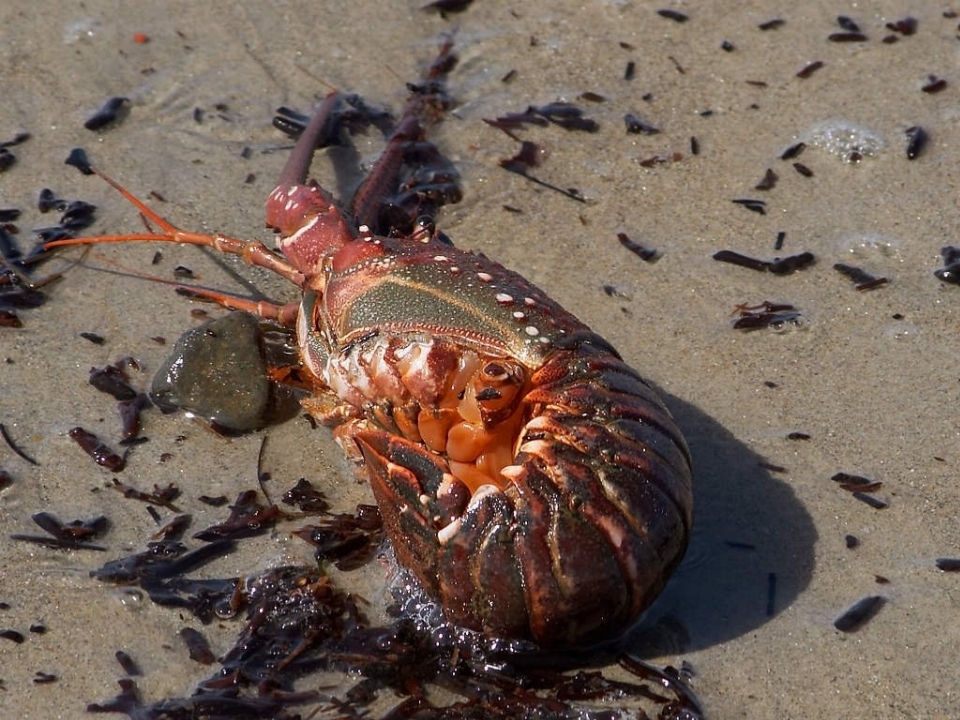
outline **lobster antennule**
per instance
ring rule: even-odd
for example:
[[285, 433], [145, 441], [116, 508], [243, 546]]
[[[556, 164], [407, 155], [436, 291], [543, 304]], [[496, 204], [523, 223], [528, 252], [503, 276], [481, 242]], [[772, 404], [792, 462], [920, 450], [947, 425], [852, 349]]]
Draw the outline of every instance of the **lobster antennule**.
[[344, 220], [332, 197], [315, 183], [306, 181], [313, 154], [317, 147], [327, 136], [335, 107], [340, 97], [337, 92], [330, 92], [316, 109], [307, 126], [298, 139], [280, 175], [277, 185], [266, 201], [266, 226], [279, 233], [277, 244], [284, 256], [305, 275], [316, 276], [320, 274], [324, 258], [332, 255], [354, 239], [354, 233]]
[[[354, 234], [345, 222], [336, 206], [331, 204], [319, 189], [310, 185], [296, 185], [291, 187], [279, 186], [270, 194], [267, 204], [269, 221], [268, 226], [281, 232], [276, 242], [280, 252], [305, 276], [316, 277], [321, 274], [324, 260], [354, 241]], [[288, 235], [283, 229], [293, 227], [300, 228]]]
[[328, 136], [334, 109], [340, 97], [338, 91], [331, 91], [316, 109], [308, 124], [298, 139], [279, 176], [277, 182], [277, 186], [291, 186], [304, 183], [307, 178], [314, 151]]

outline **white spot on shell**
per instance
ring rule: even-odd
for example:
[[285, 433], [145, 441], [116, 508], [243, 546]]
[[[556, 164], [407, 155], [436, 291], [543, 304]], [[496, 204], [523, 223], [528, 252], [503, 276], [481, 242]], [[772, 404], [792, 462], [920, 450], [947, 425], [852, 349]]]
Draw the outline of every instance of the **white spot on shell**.
[[526, 318], [526, 314], [524, 312], [518, 311], [513, 311], [512, 316], [517, 320], [523, 320]]
[[485, 272], [477, 272], [477, 278], [482, 282], [489, 282], [493, 279], [491, 275]]
[[514, 298], [510, 295], [506, 293], [501, 293], [496, 294], [496, 299], [498, 303], [505, 304], [511, 304], [514, 302]]
[[449, 262], [449, 258], [447, 256], [441, 255], [438, 255], [434, 256], [433, 260], [437, 262]]
[[536, 301], [532, 298], [529, 297], [525, 297], [524, 300], [525, 305], [529, 307], [533, 307], [536, 305]]
[[362, 234], [366, 234], [370, 233], [370, 229], [368, 225], [364, 224], [358, 227], [358, 231]]
[[533, 337], [538, 336], [540, 331], [534, 326], [527, 326], [524, 331], [529, 335]]

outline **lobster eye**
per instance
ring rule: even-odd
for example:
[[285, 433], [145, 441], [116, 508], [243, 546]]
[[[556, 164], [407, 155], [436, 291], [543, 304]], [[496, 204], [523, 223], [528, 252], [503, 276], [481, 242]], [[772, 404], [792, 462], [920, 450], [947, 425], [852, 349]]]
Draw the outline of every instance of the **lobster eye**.
[[425, 215], [418, 217], [414, 223], [413, 230], [410, 239], [418, 242], [426, 243], [433, 239], [436, 231], [436, 226], [432, 217]]
[[423, 215], [417, 218], [415, 222], [415, 230], [418, 232], [424, 232], [432, 236], [435, 231], [435, 222], [431, 216]]
[[508, 370], [498, 363], [494, 362], [488, 362], [483, 369], [483, 373], [487, 376], [488, 380], [495, 381], [504, 381], [508, 379], [509, 375]]

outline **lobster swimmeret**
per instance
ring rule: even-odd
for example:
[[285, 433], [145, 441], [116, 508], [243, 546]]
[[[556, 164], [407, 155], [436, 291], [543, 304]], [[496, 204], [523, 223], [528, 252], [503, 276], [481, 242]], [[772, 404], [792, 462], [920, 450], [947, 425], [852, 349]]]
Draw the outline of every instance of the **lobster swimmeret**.
[[[664, 405], [647, 383], [621, 359], [613, 347], [524, 278], [481, 255], [452, 247], [424, 220], [403, 236], [379, 236], [366, 227], [364, 210], [342, 214], [333, 198], [306, 177], [313, 151], [339, 98], [330, 94], [303, 133], [267, 203], [267, 224], [279, 233], [279, 255], [258, 243], [180, 231], [106, 177], [163, 232], [61, 241], [50, 245], [136, 240], [160, 240], [210, 246], [276, 272], [300, 286], [304, 297], [295, 308], [217, 298], [227, 306], [252, 310], [296, 326], [302, 362], [313, 387], [304, 407], [331, 425], [348, 454], [363, 461], [398, 561], [411, 571], [454, 623], [493, 635], [531, 639], [543, 646], [593, 643], [621, 633], [649, 606], [685, 553], [692, 519], [691, 464], [686, 444]], [[381, 171], [398, 145], [423, 133], [416, 115], [425, 103], [412, 101], [377, 166]]]

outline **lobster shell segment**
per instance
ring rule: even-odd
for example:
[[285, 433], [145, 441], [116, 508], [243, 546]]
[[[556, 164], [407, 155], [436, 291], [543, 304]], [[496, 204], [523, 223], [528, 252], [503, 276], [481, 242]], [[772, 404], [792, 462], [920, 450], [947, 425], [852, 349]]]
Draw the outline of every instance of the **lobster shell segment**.
[[691, 462], [687, 446], [665, 406], [648, 384], [600, 337], [584, 329], [556, 343], [534, 375], [525, 399], [530, 418], [522, 428], [513, 464], [504, 469], [505, 488], [485, 484], [471, 495], [451, 473], [443, 458], [404, 438], [368, 427], [353, 435], [366, 461], [371, 483], [399, 561], [413, 572], [429, 594], [439, 600], [451, 622], [496, 636], [531, 639], [544, 647], [595, 643], [617, 635], [634, 623], [662, 589], [686, 550], [692, 519]]

